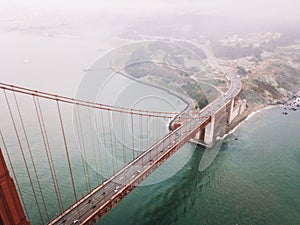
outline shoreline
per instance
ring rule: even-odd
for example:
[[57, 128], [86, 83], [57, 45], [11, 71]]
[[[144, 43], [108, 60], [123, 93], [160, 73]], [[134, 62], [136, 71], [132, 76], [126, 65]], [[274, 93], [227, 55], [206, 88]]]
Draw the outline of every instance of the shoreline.
[[225, 134], [221, 139], [227, 138], [226, 137], [231, 134], [234, 133], [237, 128], [249, 119], [254, 116], [258, 113], [262, 111], [274, 108], [282, 108], [285, 110], [300, 110], [300, 104], [299, 106], [300, 100], [300, 90], [299, 90], [296, 95], [295, 95], [291, 97], [286, 101], [280, 104], [268, 105], [255, 105], [246, 109], [244, 113], [236, 118], [237, 119], [233, 120], [232, 124], [227, 127]]
[[236, 118], [237, 119], [233, 121], [231, 125], [228, 126], [225, 135], [220, 139], [224, 139], [231, 134], [232, 134], [243, 124], [258, 113], [268, 109], [284, 107], [284, 105], [280, 104], [276, 105], [258, 106], [256, 106], [246, 109], [244, 113]]

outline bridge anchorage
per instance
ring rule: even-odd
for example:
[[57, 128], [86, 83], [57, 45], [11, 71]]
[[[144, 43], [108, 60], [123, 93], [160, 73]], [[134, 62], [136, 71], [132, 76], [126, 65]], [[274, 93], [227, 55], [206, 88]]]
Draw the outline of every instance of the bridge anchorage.
[[[179, 114], [175, 112], [160, 112], [145, 110], [130, 109], [91, 102], [80, 100], [1, 83], [0, 88], [3, 92], [1, 101], [2, 113], [9, 115], [7, 120], [3, 120], [4, 126], [0, 126], [1, 147], [4, 157], [0, 155], [0, 210], [1, 221], [3, 225], [16, 224], [39, 224], [94, 224], [104, 216], [181, 147], [191, 140], [209, 147], [213, 146], [217, 136], [219, 124], [225, 120], [229, 125], [234, 118], [245, 110], [246, 105], [245, 101], [238, 101], [241, 85], [239, 78], [233, 74], [228, 76], [231, 83], [229, 90], [223, 95], [202, 109], [194, 112], [186, 111]], [[149, 134], [149, 121], [158, 118], [165, 121], [171, 121], [171, 132], [158, 133], [161, 129], [162, 125], [157, 122], [151, 123], [153, 132]], [[70, 129], [70, 112], [73, 113], [76, 129]], [[13, 178], [9, 175], [5, 162], [8, 162], [8, 167]], [[87, 163], [88, 159], [94, 161], [93, 165]], [[80, 150], [81, 154], [77, 154], [74, 149]], [[102, 143], [98, 136], [103, 137]], [[33, 110], [27, 112], [31, 106]], [[115, 130], [121, 131], [116, 134]]]

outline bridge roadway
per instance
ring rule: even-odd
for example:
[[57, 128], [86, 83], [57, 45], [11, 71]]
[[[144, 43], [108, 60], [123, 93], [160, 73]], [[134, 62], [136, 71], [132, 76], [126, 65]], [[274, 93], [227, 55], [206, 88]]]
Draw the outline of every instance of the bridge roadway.
[[232, 74], [228, 74], [228, 77], [231, 83], [229, 90], [222, 96], [211, 103], [200, 111], [200, 113], [192, 118], [187, 119], [185, 123], [172, 132], [171, 132], [164, 137], [157, 143], [152, 146], [123, 168], [99, 186], [82, 198], [76, 203], [70, 207], [48, 224], [93, 224], [102, 217], [120, 201], [126, 196], [140, 183], [176, 151], [183, 145], [190, 140], [199, 129], [202, 124], [208, 122], [212, 113], [215, 113], [225, 105], [229, 103], [232, 98], [238, 95], [241, 89], [241, 83], [237, 75]]

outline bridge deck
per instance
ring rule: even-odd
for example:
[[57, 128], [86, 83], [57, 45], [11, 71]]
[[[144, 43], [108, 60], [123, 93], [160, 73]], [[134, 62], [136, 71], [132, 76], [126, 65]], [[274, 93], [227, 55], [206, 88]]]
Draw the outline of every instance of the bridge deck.
[[155, 144], [110, 178], [85, 196], [48, 224], [72, 224], [76, 223], [85, 224], [92, 224], [101, 218], [136, 187], [140, 183], [147, 177], [160, 165], [184, 144], [189, 141], [200, 128], [201, 125], [207, 121], [212, 114], [217, 112], [228, 104], [232, 97], [236, 96], [240, 92], [241, 86], [240, 80], [233, 75], [231, 75], [231, 87], [225, 95], [217, 99], [204, 108], [197, 117], [192, 118], [188, 120], [174, 131], [165, 136], [162, 140]]
[[148, 176], [177, 150], [191, 138], [199, 125], [209, 118], [199, 118], [195, 119], [191, 119], [183, 125], [167, 135], [159, 142], [154, 145], [102, 184], [89, 193], [48, 224], [74, 224], [74, 221], [84, 224], [88, 223], [92, 223], [101, 218], [121, 200], [127, 195], [140, 183]]

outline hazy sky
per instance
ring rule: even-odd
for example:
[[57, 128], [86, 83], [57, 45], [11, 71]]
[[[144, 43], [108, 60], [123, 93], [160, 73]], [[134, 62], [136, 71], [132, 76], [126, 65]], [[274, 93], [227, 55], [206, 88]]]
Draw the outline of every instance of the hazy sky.
[[167, 12], [171, 11], [188, 10], [197, 11], [201, 13], [219, 15], [224, 15], [252, 17], [269, 17], [300, 18], [299, 7], [300, 9], [300, 0], [163, 0], [153, 0], [149, 1], [135, 0], [25, 0], [0, 0], [0, 4], [1, 8], [12, 8], [19, 7], [31, 9], [68, 10], [89, 10], [101, 13], [125, 12], [134, 14], [135, 13], [142, 13], [145, 11], [163, 11]]

